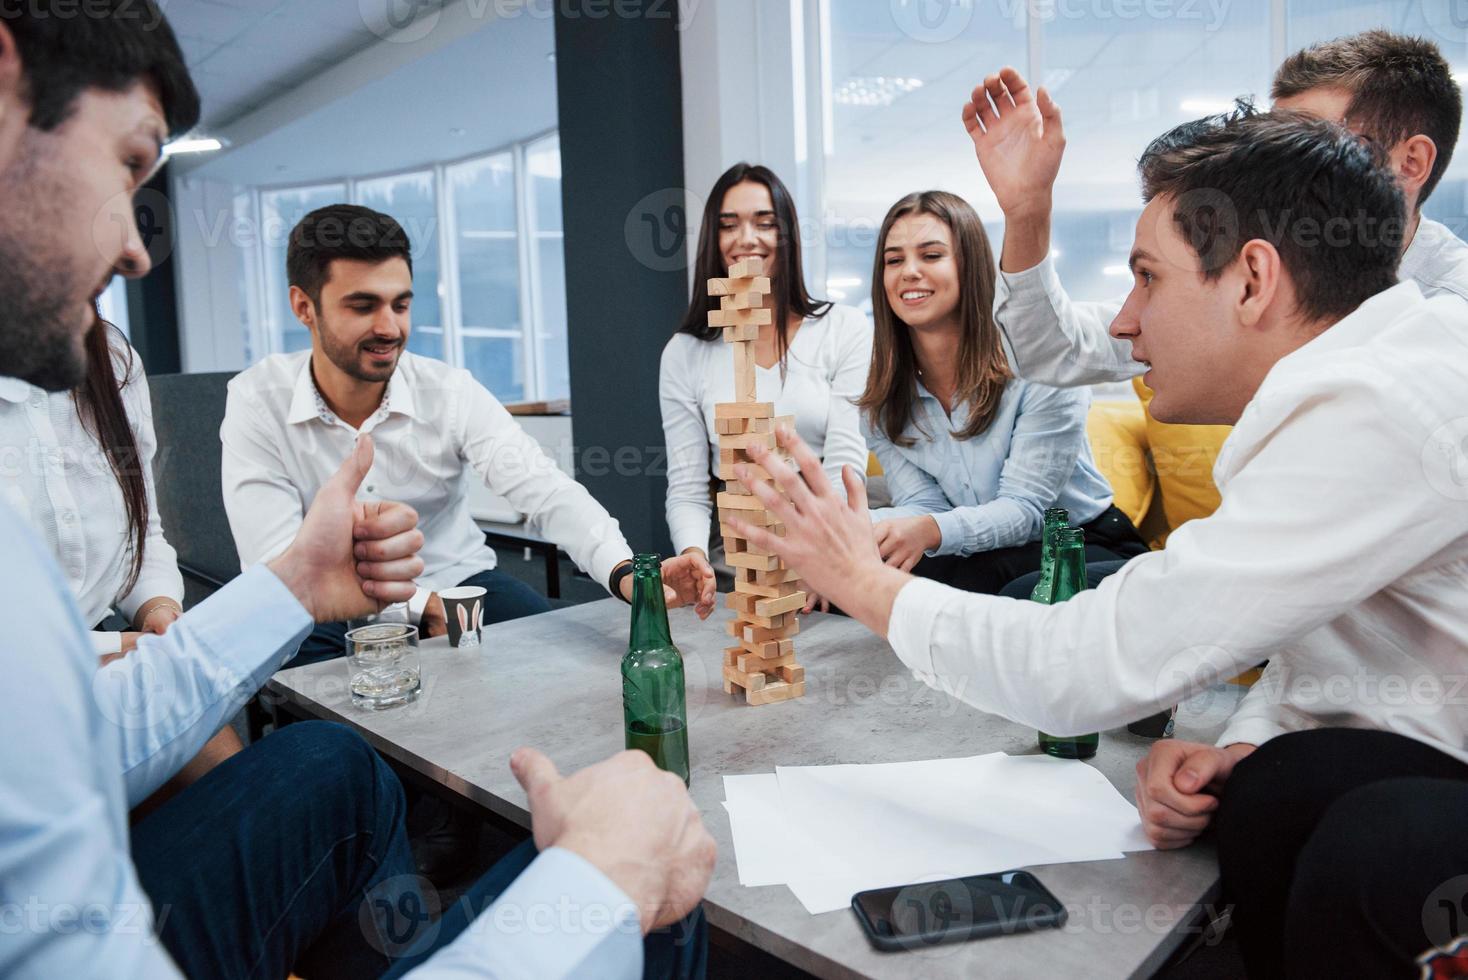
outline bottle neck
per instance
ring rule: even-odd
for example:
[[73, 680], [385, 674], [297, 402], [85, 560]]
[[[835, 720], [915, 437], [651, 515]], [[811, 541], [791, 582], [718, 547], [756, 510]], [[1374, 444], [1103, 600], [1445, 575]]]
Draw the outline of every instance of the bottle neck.
[[1054, 574], [1053, 601], [1058, 602], [1065, 600], [1088, 588], [1084, 543], [1073, 540], [1061, 542], [1057, 547]]
[[639, 555], [634, 563], [632, 598], [631, 647], [635, 649], [650, 649], [672, 645], [659, 562], [656, 556]]

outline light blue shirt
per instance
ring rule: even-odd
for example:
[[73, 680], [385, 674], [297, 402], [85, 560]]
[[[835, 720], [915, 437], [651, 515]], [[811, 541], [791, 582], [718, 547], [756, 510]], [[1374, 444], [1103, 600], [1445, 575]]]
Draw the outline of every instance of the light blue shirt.
[[941, 530], [941, 545], [929, 555], [966, 555], [1034, 542], [1041, 537], [1044, 510], [1055, 505], [1069, 510], [1072, 525], [1093, 521], [1112, 503], [1112, 489], [1094, 465], [1085, 425], [1091, 397], [1086, 389], [1058, 389], [1015, 379], [1007, 383], [994, 419], [983, 433], [964, 441], [951, 436], [968, 422], [968, 404], [956, 405], [951, 420], [936, 397], [918, 382], [913, 416], [903, 434], [915, 440], [913, 446], [897, 446], [863, 416], [865, 434], [884, 471], [894, 506], [872, 511], [873, 521], [898, 517], [932, 515]]
[[[154, 933], [152, 908], [138, 881], [129, 852], [128, 810], [176, 773], [294, 651], [313, 625], [304, 608], [265, 565], [254, 567], [176, 622], [163, 637], [144, 636], [133, 653], [100, 669], [68, 586], [45, 547], [8, 507], [0, 502], [0, 581], [5, 627], [0, 634], [0, 675], [5, 678], [0, 733], [0, 977], [32, 978], [82, 977], [152, 978], [180, 976]], [[635, 906], [600, 871], [570, 851], [548, 849], [457, 939], [411, 975], [424, 978], [559, 977], [593, 968], [598, 975], [634, 977], [642, 971], [642, 943]]]

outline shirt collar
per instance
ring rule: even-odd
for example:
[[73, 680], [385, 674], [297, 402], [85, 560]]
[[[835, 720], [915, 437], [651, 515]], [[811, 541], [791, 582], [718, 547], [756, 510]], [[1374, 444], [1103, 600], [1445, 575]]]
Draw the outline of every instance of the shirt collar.
[[24, 402], [29, 398], [34, 387], [26, 382], [14, 377], [0, 377], [0, 399], [17, 404]]
[[[287, 417], [288, 424], [297, 424], [316, 418], [330, 422], [336, 420], [336, 416], [325, 402], [314, 382], [311, 372], [311, 358], [308, 352], [296, 377], [291, 404]], [[384, 417], [394, 413], [417, 419], [413, 387], [404, 372], [409, 354], [404, 351], [392, 378], [385, 388], [382, 402], [374, 417]]]
[[1345, 317], [1330, 326], [1301, 347], [1282, 358], [1281, 362], [1306, 354], [1320, 353], [1360, 346], [1380, 336], [1384, 327], [1424, 301], [1424, 296], [1415, 281], [1408, 280], [1373, 295]]

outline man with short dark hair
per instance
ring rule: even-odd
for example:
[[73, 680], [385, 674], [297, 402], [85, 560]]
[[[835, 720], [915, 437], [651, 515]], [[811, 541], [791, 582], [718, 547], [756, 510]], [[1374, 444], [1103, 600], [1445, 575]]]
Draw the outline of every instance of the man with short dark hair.
[[[429, 637], [447, 631], [439, 590], [459, 585], [486, 588], [484, 620], [487, 625], [549, 610], [547, 600], [496, 566], [497, 558], [469, 513], [468, 483], [475, 478], [503, 496], [608, 591], [630, 602], [630, 549], [614, 520], [581, 485], [560, 471], [490, 392], [466, 370], [408, 352], [413, 292], [411, 242], [398, 221], [368, 208], [338, 203], [307, 214], [291, 232], [287, 255], [292, 310], [312, 334], [311, 350], [267, 357], [231, 381], [222, 435], [224, 500], [243, 567], [271, 559], [290, 540], [306, 508], [329, 474], [328, 461], [340, 455], [360, 433], [373, 433], [380, 463], [366, 482], [365, 494], [407, 502], [420, 514], [425, 569], [407, 612]], [[702, 618], [712, 611], [716, 584], [711, 568], [700, 555], [667, 558], [662, 567], [670, 605], [693, 604]], [[305, 641], [293, 665], [343, 655], [346, 623], [320, 625]]]
[[[683, 920], [687, 935], [649, 939], [645, 961], [643, 935], [694, 910], [712, 871], [715, 850], [681, 781], [656, 769], [643, 753], [624, 753], [563, 780], [546, 757], [524, 748], [510, 762], [528, 796], [536, 837], [473, 886], [463, 903], [429, 924], [403, 830], [402, 788], [362, 738], [342, 726], [309, 721], [289, 726], [232, 757], [130, 827], [128, 811], [182, 767], [292, 653], [314, 622], [364, 615], [412, 595], [421, 539], [411, 507], [355, 498], [374, 461], [370, 437], [350, 447], [279, 556], [251, 569], [136, 650], [100, 669], [66, 581], [39, 539], [0, 501], [0, 589], [6, 612], [0, 666], [8, 688], [0, 720], [0, 976], [11, 978], [285, 977], [295, 967], [314, 978], [393, 976], [529, 976], [701, 970], [702, 919]], [[84, 4], [34, 0], [0, 6], [0, 332], [6, 353], [0, 373], [60, 391], [80, 380], [93, 300], [114, 273], [141, 277], [150, 266], [132, 215], [131, 197], [158, 165], [164, 140], [196, 123], [199, 103], [174, 36], [153, 0], [91, 0]], [[548, 922], [549, 929], [503, 929], [501, 922]]]
[[[751, 488], [786, 527], [784, 537], [740, 526], [752, 545], [776, 552], [814, 589], [891, 641], [898, 658], [922, 678], [979, 708], [1061, 736], [1110, 728], [1216, 684], [1267, 658], [1271, 667], [1231, 720], [1218, 746], [1184, 745], [1156, 783], [1140, 772], [1139, 803], [1151, 839], [1162, 847], [1187, 844], [1219, 813], [1220, 869], [1251, 975], [1389, 975], [1431, 962], [1464, 939], [1462, 922], [1445, 936], [1423, 927], [1436, 887], [1468, 869], [1462, 814], [1468, 811], [1468, 706], [1453, 696], [1467, 650], [1468, 474], [1468, 307], [1454, 295], [1425, 298], [1415, 282], [1393, 284], [1404, 195], [1373, 149], [1333, 122], [1243, 111], [1180, 126], [1153, 143], [1139, 163], [1145, 200], [1130, 259], [1135, 284], [1110, 329], [1146, 368], [1159, 418], [1236, 425], [1215, 472], [1224, 501], [1218, 511], [1174, 531], [1165, 550], [1138, 556], [1098, 586], [1054, 607], [962, 592], [885, 567], [875, 546], [860, 478], [848, 473], [846, 501], [831, 491], [813, 454], [790, 432], [776, 436], [800, 466], [798, 474], [759, 448], [750, 453], [788, 497], [759, 482]], [[1349, 233], [1310, 246], [1303, 242], [1339, 215], [1352, 218]], [[1387, 841], [1390, 826], [1410, 812], [1411, 840]]]

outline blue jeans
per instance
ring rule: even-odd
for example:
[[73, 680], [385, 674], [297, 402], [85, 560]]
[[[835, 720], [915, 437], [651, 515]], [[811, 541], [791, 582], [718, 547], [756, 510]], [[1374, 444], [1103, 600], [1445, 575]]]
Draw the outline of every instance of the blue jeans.
[[[462, 581], [459, 585], [484, 587], [487, 591], [484, 609], [484, 626], [550, 611], [551, 607], [547, 599], [519, 580], [499, 570], [484, 570]], [[301, 645], [296, 654], [284, 667], [296, 667], [339, 657], [345, 655], [345, 633], [348, 626], [344, 621], [318, 624]]]
[[[294, 970], [313, 979], [398, 976], [456, 938], [477, 913], [488, 907], [536, 856], [530, 840], [499, 862], [437, 920], [427, 916], [426, 882], [416, 875], [404, 828], [405, 802], [398, 778], [361, 737], [341, 725], [313, 721], [289, 725], [230, 758], [131, 828], [131, 851], [142, 886], [151, 901], [161, 942], [188, 977], [281, 979]], [[698, 909], [689, 918], [645, 939], [646, 976], [702, 977], [706, 967], [706, 923]]]

